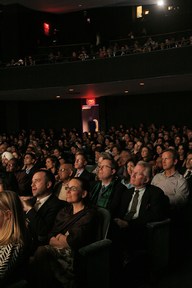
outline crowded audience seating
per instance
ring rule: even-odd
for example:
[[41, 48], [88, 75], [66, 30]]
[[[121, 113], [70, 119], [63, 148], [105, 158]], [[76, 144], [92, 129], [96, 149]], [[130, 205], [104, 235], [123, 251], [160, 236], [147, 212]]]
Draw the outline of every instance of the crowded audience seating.
[[[160, 144], [165, 149], [168, 147], [178, 150], [179, 145], [183, 143], [185, 147], [186, 151], [183, 162], [179, 162], [181, 170], [185, 168], [186, 158], [188, 154], [192, 152], [192, 127], [172, 125], [168, 126], [162, 125], [158, 126], [153, 123], [147, 126], [142, 123], [137, 127], [125, 127], [123, 124], [119, 127], [110, 127], [108, 131], [100, 131], [93, 136], [86, 133], [82, 135], [76, 131], [64, 129], [61, 131], [40, 129], [39, 131], [31, 130], [30, 132], [23, 130], [11, 135], [5, 132], [0, 134], [0, 153], [2, 157], [4, 152], [8, 152], [9, 159], [6, 160], [7, 162], [2, 161], [0, 180], [1, 186], [6, 185], [5, 178], [5, 169], [12, 167], [6, 166], [13, 158], [18, 160], [16, 169], [11, 171], [16, 174], [23, 169], [23, 161], [26, 151], [36, 154], [39, 167], [45, 168], [45, 160], [48, 155], [52, 155], [55, 147], [58, 147], [58, 142], [62, 153], [58, 160], [67, 161], [73, 163], [73, 156], [71, 148], [77, 140], [81, 143], [79, 150], [83, 149], [89, 156], [90, 161], [88, 165], [95, 165], [95, 157], [94, 148], [92, 151], [92, 146], [101, 147], [101, 151], [107, 151], [112, 155], [112, 147], [118, 142], [121, 148], [130, 150], [132, 155], [140, 159], [140, 151], [134, 151], [134, 147], [130, 145], [131, 141], [134, 145], [140, 140], [142, 147], [147, 145], [151, 150], [150, 164], [154, 166], [153, 173], [158, 173], [162, 169], [156, 166], [156, 159], [161, 156], [156, 154], [156, 146]], [[84, 287], [110, 287], [110, 264], [111, 240], [107, 239], [107, 233], [110, 220], [110, 214], [104, 209], [99, 208], [102, 223], [98, 232], [98, 240], [79, 250], [77, 260], [81, 269], [77, 272], [77, 282]], [[172, 255], [169, 251], [172, 251], [172, 245], [170, 232], [171, 220], [167, 219], [163, 222], [147, 223], [148, 233], [148, 247], [147, 251], [136, 251], [136, 256], [135, 261], [143, 261], [146, 268], [146, 276], [152, 281], [158, 281], [160, 275], [173, 264]], [[17, 283], [7, 288], [27, 287], [27, 283], [24, 279]], [[182, 245], [186, 243], [185, 247], [186, 251], [190, 251], [190, 247], [186, 245], [190, 242], [191, 233], [189, 232], [187, 242], [184, 238]], [[110, 144], [105, 144], [106, 137], [110, 139]], [[191, 254], [189, 252], [186, 258]], [[186, 222], [191, 224], [191, 221]]]

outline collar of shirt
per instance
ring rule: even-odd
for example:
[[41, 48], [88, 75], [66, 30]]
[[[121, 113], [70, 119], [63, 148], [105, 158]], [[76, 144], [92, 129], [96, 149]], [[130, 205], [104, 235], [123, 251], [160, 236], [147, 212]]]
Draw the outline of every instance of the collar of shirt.
[[40, 203], [39, 206], [39, 209], [48, 199], [51, 195], [52, 194], [49, 195], [42, 198], [38, 198], [37, 196], [37, 201], [41, 202]]
[[84, 170], [85, 169], [77, 169], [76, 172], [76, 176], [78, 173], [78, 176], [80, 176]]

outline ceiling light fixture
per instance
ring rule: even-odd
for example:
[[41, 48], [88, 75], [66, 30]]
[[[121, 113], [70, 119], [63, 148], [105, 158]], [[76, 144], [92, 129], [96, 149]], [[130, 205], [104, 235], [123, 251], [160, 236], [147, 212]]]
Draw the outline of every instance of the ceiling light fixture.
[[164, 6], [164, 4], [165, 4], [163, 0], [159, 0], [158, 2], [157, 0], [157, 5], [160, 6]]

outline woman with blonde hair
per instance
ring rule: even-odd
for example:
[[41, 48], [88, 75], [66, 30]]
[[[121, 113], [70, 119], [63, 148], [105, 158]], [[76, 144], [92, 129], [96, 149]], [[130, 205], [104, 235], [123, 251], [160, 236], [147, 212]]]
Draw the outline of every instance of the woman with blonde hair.
[[28, 258], [27, 255], [27, 230], [24, 218], [22, 206], [19, 196], [15, 192], [7, 190], [3, 190], [5, 191], [0, 192], [0, 286], [3, 287], [22, 278], [23, 276], [20, 271], [24, 271], [25, 264]]

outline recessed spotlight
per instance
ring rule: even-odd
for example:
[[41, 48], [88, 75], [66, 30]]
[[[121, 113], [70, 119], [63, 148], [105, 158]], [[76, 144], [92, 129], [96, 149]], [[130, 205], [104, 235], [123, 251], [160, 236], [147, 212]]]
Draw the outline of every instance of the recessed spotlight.
[[160, 6], [164, 6], [164, 4], [165, 4], [163, 0], [159, 0], [158, 2], [157, 0], [157, 5]]
[[125, 90], [124, 93], [126, 94], [130, 91], [127, 90]]
[[144, 86], [145, 85], [144, 82], [140, 82], [139, 84], [140, 86]]
[[70, 87], [69, 92], [73, 92], [74, 90], [75, 89], [71, 88]]
[[57, 94], [56, 99], [60, 99], [61, 97], [62, 96], [58, 95]]

